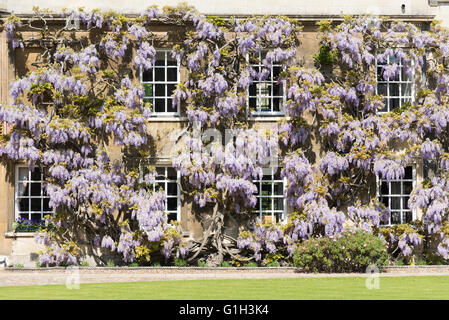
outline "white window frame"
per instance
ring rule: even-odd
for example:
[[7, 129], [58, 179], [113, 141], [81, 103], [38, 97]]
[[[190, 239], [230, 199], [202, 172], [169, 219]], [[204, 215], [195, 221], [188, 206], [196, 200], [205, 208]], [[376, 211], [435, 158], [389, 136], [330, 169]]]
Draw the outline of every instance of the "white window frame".
[[[27, 220], [31, 220], [33, 214], [41, 214], [41, 221], [43, 221], [44, 216], [49, 214], [53, 215], [55, 211], [50, 208], [50, 211], [45, 211], [43, 205], [43, 199], [47, 199], [51, 198], [48, 195], [44, 196], [43, 193], [44, 192], [43, 188], [44, 178], [41, 170], [41, 180], [31, 180], [31, 175], [32, 171], [27, 166], [23, 165], [16, 165], [15, 168], [15, 219], [18, 219], [22, 213], [23, 214], [28, 213], [28, 217]], [[39, 196], [31, 196], [31, 183], [41, 183], [41, 191]], [[29, 189], [29, 195], [23, 196], [19, 194], [19, 185], [22, 183], [26, 183], [30, 184]], [[41, 211], [31, 211], [31, 199], [41, 199]], [[23, 198], [28, 199], [28, 204], [29, 208], [27, 212], [23, 211], [20, 211], [20, 205], [19, 201]], [[28, 170], [28, 181], [20, 180], [19, 171], [22, 168]]]
[[[264, 223], [263, 218], [265, 216], [271, 216], [271, 222], [274, 223], [275, 221], [275, 214], [280, 213], [281, 217], [279, 221], [276, 222], [287, 223], [287, 200], [285, 195], [286, 191], [287, 180], [285, 177], [280, 179], [274, 179], [273, 177], [276, 172], [282, 168], [278, 167], [271, 167], [269, 168], [264, 168], [264, 175], [266, 175], [266, 170], [270, 170], [271, 179], [267, 180], [263, 180], [263, 176], [261, 179], [253, 180], [253, 183], [257, 186], [259, 191], [256, 197], [259, 201], [259, 207], [254, 208], [254, 212], [261, 218]], [[262, 195], [262, 183], [271, 183], [271, 194], [267, 196]], [[262, 198], [271, 198], [271, 210], [262, 210]], [[274, 187], [275, 183], [282, 183], [283, 188], [282, 195], [274, 195]], [[280, 197], [282, 200], [283, 206], [283, 210], [274, 210], [274, 199], [279, 199]]]
[[[285, 116], [286, 96], [287, 85], [286, 80], [278, 81], [273, 80], [273, 67], [277, 67], [282, 68], [282, 65], [278, 64], [273, 64], [270, 68], [270, 76], [271, 80], [267, 81], [267, 80], [260, 81], [255, 79], [252, 84], [247, 88], [247, 112], [250, 111], [251, 117], [257, 117], [274, 116], [276, 117]], [[257, 91], [256, 96], [252, 96], [250, 97], [249, 88], [252, 85], [256, 85], [256, 90], [259, 91], [257, 87], [257, 83], [262, 83], [271, 84], [271, 95], [273, 92], [275, 84], [281, 86], [282, 90], [282, 96], [278, 96], [270, 95], [261, 97]], [[261, 107], [258, 107], [260, 99], [271, 99], [271, 111], [257, 111]], [[262, 53], [268, 50], [261, 50], [263, 51], [258, 53], [258, 64], [250, 64], [250, 67], [255, 67], [259, 68], [259, 73], [262, 68], [266, 68], [262, 63]], [[273, 111], [274, 102], [274, 98], [282, 98], [280, 105], [280, 111]], [[250, 110], [250, 98], [254, 98], [256, 99], [256, 111], [255, 111]], [[249, 62], [249, 53], [246, 56], [247, 61]]]
[[[165, 63], [164, 66], [158, 66], [154, 65], [148, 72], [152, 72], [152, 81], [143, 81], [143, 70], [144, 69], [140, 68], [140, 83], [143, 87], [144, 84], [149, 84], [153, 85], [153, 96], [144, 96], [144, 99], [153, 99], [152, 112], [152, 116], [157, 117], [180, 117], [180, 103], [177, 103], [177, 112], [155, 112], [155, 99], [165, 99], [165, 110], [167, 110], [167, 99], [169, 98], [175, 99], [173, 96], [168, 96], [167, 89], [168, 85], [178, 85], [180, 82], [180, 60], [176, 58], [177, 62], [176, 66], [177, 70], [177, 81], [167, 81], [167, 68], [174, 68], [174, 66], [167, 66], [167, 56], [173, 51], [170, 49], [156, 49], [156, 55], [159, 53], [164, 52], [165, 55], [164, 58]], [[165, 76], [165, 81], [155, 81], [155, 68], [160, 69], [164, 68]], [[155, 85], [165, 85], [165, 96], [155, 96]]]
[[[176, 219], [179, 223], [181, 220], [181, 204], [180, 181], [180, 172], [171, 166], [161, 165], [156, 165], [156, 168], [164, 168], [164, 179], [158, 180], [157, 178], [158, 174], [156, 174], [156, 178], [153, 184], [152, 189], [153, 192], [156, 191], [156, 185], [162, 183], [164, 184], [165, 196], [166, 197], [165, 204], [165, 212], [170, 213], [176, 213]], [[176, 211], [172, 210], [168, 210], [168, 198], [177, 198], [177, 206]], [[175, 183], [177, 190], [177, 196], [172, 195], [168, 195], [168, 183]], [[176, 180], [168, 179], [168, 168], [171, 168], [176, 171]]]
[[[408, 179], [402, 178], [389, 181], [389, 182], [385, 181], [389, 186], [389, 194], [384, 196], [389, 198], [387, 210], [391, 211], [400, 212], [400, 219], [401, 219], [400, 223], [391, 223], [391, 214], [388, 223], [380, 224], [381, 227], [391, 226], [406, 223], [403, 214], [406, 212], [411, 212], [412, 216], [412, 221], [416, 220], [416, 210], [408, 209], [404, 209], [404, 198], [406, 197], [410, 198], [411, 193], [409, 194], [404, 194], [403, 191], [404, 186], [403, 183], [406, 182], [412, 182], [412, 191], [416, 186], [416, 165], [412, 164], [405, 167], [412, 167], [412, 179]], [[382, 202], [382, 198], [384, 197], [381, 192], [382, 180], [379, 176], [376, 176], [377, 194], [377, 199]], [[401, 182], [401, 194], [391, 194], [391, 182]], [[391, 209], [391, 198], [400, 198], [400, 209]]]
[[[386, 106], [386, 111], [377, 110], [378, 114], [381, 114], [390, 112], [394, 110], [390, 108], [390, 99], [399, 99], [399, 105], [397, 108], [401, 107], [403, 103], [403, 100], [409, 100], [413, 105], [415, 98], [415, 72], [413, 66], [413, 61], [411, 61], [413, 73], [412, 73], [410, 81], [402, 81], [402, 71], [404, 67], [400, 58], [398, 62], [399, 68], [399, 81], [393, 80], [386, 80], [382, 78], [384, 80], [380, 81], [379, 80], [378, 68], [384, 65], [390, 65], [390, 55], [388, 55], [386, 59], [386, 63], [379, 65], [376, 57], [375, 61], [376, 83], [376, 94], [378, 94], [378, 88], [379, 84], [385, 84], [387, 87], [387, 95], [383, 95], [387, 103]], [[399, 96], [390, 96], [389, 92], [390, 90], [390, 84], [398, 84], [399, 90]], [[402, 96], [402, 85], [411, 85], [410, 96]]]

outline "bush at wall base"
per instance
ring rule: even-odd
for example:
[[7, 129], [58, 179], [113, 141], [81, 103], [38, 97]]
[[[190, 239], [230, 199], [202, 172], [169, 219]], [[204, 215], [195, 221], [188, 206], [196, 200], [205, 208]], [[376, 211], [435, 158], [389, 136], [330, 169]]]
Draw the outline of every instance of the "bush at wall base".
[[368, 266], [373, 264], [380, 268], [388, 263], [388, 256], [386, 244], [383, 240], [368, 232], [361, 230], [349, 230], [335, 236], [312, 238], [299, 243], [294, 253], [293, 260], [296, 267], [300, 267], [309, 272], [365, 272]]

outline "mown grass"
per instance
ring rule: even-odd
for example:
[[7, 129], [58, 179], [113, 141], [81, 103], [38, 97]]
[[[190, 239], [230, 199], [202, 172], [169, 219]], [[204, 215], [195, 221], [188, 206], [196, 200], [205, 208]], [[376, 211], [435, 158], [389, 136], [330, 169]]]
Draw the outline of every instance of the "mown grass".
[[247, 299], [256, 300], [262, 299], [267, 300], [338, 299], [449, 299], [449, 276], [407, 276], [399, 277], [380, 277], [380, 289], [367, 289], [365, 284], [366, 278], [360, 277], [310, 278], [278, 279], [199, 280], [162, 281], [144, 282], [79, 284], [81, 289], [67, 289], [65, 285], [24, 286], [20, 287], [0, 287], [0, 299], [4, 300], [25, 299], [49, 299], [53, 300], [68, 299], [85, 299], [118, 300], [122, 299], [193, 300], [243, 300]]

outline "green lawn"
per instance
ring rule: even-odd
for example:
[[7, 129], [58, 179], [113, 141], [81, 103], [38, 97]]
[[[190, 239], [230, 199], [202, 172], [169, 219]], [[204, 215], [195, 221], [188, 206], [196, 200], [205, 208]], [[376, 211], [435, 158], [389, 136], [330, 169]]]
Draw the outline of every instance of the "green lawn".
[[0, 300], [9, 299], [159, 299], [182, 300], [210, 299], [223, 300], [265, 299], [269, 300], [308, 299], [449, 299], [449, 276], [392, 277], [380, 277], [380, 289], [367, 290], [364, 277], [312, 278], [276, 279], [213, 280], [160, 281], [152, 282], [111, 283], [91, 284], [81, 284], [79, 290], [69, 290], [63, 285], [55, 285], [16, 287], [0, 287]]

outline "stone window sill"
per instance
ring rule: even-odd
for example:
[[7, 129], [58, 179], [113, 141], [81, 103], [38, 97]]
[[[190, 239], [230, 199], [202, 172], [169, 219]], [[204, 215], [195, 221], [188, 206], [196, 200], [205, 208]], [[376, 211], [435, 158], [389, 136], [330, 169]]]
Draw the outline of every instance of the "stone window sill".
[[37, 232], [6, 232], [5, 234], [5, 238], [34, 238], [35, 234], [37, 234]]

